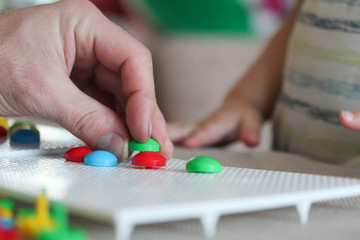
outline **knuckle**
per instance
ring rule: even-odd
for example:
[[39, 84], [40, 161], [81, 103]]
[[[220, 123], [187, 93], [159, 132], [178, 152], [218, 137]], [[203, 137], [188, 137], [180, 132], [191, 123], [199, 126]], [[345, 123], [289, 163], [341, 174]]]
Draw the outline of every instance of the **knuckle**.
[[74, 18], [83, 19], [81, 18], [87, 19], [90, 17], [95, 16], [102, 15], [101, 11], [90, 1], [88, 0], [79, 0], [75, 1], [71, 0], [61, 0], [63, 1], [59, 1], [61, 12], [65, 14], [63, 15], [71, 18], [76, 17]]
[[157, 111], [157, 102], [155, 98], [153, 97], [148, 97], [147, 103], [148, 101], [149, 107], [151, 112], [154, 113]]
[[142, 49], [144, 58], [150, 59], [151, 60], [152, 59], [152, 55], [150, 50], [148, 48], [144, 47]]
[[63, 0], [59, 2], [65, 7], [68, 7], [70, 9], [79, 8], [83, 9], [84, 8], [88, 9], [96, 8], [94, 4], [87, 0], [79, 0], [75, 1], [71, 0]]
[[142, 61], [140, 62], [147, 64], [152, 64], [152, 56], [151, 51], [147, 48], [140, 44], [138, 48], [137, 49], [137, 57], [138, 61]]
[[[11, 86], [11, 91], [16, 105], [21, 106], [27, 109], [34, 114], [38, 115], [42, 115], [46, 114], [48, 110], [46, 106], [50, 104], [51, 100], [52, 92], [51, 88], [49, 88], [43, 80], [41, 76], [37, 75], [34, 71], [27, 69], [27, 71], [19, 71], [13, 76], [13, 80]], [[25, 81], [22, 79], [28, 79]]]
[[95, 126], [97, 119], [99, 119], [99, 112], [96, 108], [95, 110], [85, 111], [87, 112], [74, 113], [72, 119], [69, 119], [69, 123], [72, 127], [72, 131], [74, 135], [78, 136], [82, 136], [88, 132], [89, 130], [87, 126]]

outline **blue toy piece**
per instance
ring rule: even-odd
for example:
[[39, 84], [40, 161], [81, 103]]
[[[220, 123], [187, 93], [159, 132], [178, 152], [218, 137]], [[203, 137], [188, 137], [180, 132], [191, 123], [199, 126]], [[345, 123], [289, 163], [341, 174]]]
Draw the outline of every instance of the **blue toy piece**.
[[0, 225], [3, 230], [10, 230], [14, 228], [14, 223], [12, 219], [2, 218], [0, 221]]
[[10, 141], [14, 143], [25, 144], [35, 144], [40, 142], [40, 135], [38, 131], [31, 129], [20, 129], [10, 134]]
[[86, 155], [84, 159], [84, 164], [89, 166], [102, 167], [113, 167], [117, 166], [118, 162], [118, 160], [116, 157], [116, 156], [109, 152], [101, 150], [96, 150], [98, 151], [94, 151]]

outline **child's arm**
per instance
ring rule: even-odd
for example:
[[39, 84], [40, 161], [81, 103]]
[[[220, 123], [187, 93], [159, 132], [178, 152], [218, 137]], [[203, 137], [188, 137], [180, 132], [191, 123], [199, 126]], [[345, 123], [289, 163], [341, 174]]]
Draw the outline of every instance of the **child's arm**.
[[243, 77], [234, 87], [226, 97], [221, 107], [214, 112], [211, 116], [195, 126], [168, 125], [168, 130], [170, 137], [174, 141], [182, 142], [185, 147], [195, 148], [216, 143], [221, 141], [232, 140], [238, 137], [246, 144], [250, 146], [256, 146], [259, 142], [259, 136], [260, 130], [263, 120], [269, 117], [272, 111], [281, 88], [282, 76], [287, 47], [288, 40], [294, 25], [296, 18], [301, 6], [302, 1], [299, 1], [289, 19], [271, 40], [257, 60]]

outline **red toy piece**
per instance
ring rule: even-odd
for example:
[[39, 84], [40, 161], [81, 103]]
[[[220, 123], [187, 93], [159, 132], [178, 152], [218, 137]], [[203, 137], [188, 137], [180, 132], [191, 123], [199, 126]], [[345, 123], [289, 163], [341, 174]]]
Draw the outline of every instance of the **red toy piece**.
[[16, 229], [9, 230], [3, 231], [5, 230], [0, 229], [0, 239], [3, 240], [20, 240], [20, 235], [14, 230]]
[[156, 152], [149, 151], [145, 151], [139, 153], [132, 158], [132, 165], [139, 167], [153, 168], [154, 167], [161, 167], [166, 166], [166, 158], [164, 157], [160, 154]]
[[93, 152], [93, 150], [87, 147], [74, 147], [76, 148], [69, 149], [69, 150], [65, 152], [65, 158], [67, 161], [76, 162], [84, 162], [84, 157], [88, 154], [92, 152]]
[[4, 127], [0, 126], [0, 138], [6, 138], [8, 133], [7, 131]]

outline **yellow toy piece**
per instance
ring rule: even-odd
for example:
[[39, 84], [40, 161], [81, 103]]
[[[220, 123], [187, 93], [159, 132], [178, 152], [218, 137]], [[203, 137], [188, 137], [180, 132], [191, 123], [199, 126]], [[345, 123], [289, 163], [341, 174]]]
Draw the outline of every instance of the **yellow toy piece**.
[[27, 212], [23, 210], [21, 214], [18, 215], [17, 222], [17, 227], [21, 233], [25, 236], [29, 238], [35, 238], [37, 235], [46, 230], [52, 229], [56, 226], [54, 220], [50, 218], [49, 209], [49, 202], [46, 197], [46, 193], [44, 189], [41, 194], [36, 201], [36, 208], [35, 206], [36, 211], [27, 211]]
[[28, 238], [33, 238], [35, 235], [36, 224], [35, 217], [35, 212], [31, 213], [33, 214], [20, 214], [18, 217], [16, 222], [17, 228], [21, 234], [22, 235]]
[[0, 117], [0, 126], [4, 127], [7, 131], [8, 129], [9, 128], [7, 119], [5, 118]]
[[12, 219], [13, 217], [13, 212], [9, 209], [1, 209], [0, 207], [0, 214], [1, 218], [3, 218]]

